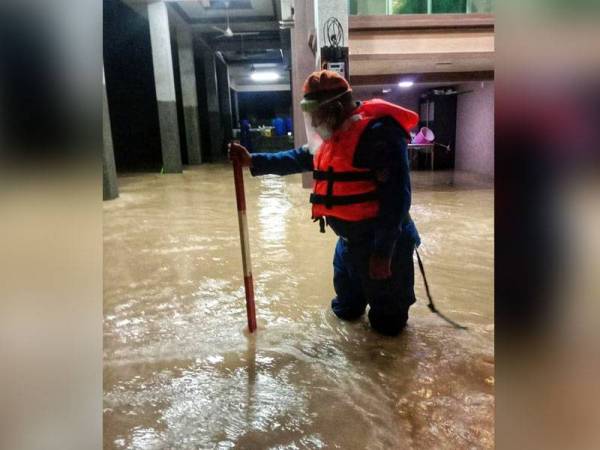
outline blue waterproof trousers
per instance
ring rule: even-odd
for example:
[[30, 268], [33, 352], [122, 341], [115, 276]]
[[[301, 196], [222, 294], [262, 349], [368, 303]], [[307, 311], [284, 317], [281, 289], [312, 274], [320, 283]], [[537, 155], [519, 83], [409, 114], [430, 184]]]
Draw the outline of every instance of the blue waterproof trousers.
[[334, 287], [336, 295], [331, 304], [333, 312], [341, 319], [354, 320], [362, 316], [368, 303], [370, 307], [368, 316], [371, 326], [381, 334], [393, 336], [399, 334], [404, 328], [408, 319], [408, 309], [415, 302], [413, 253], [415, 246], [414, 240], [406, 234], [400, 237], [396, 244], [392, 259], [392, 276], [385, 280], [374, 280], [369, 277], [369, 261], [372, 250], [372, 245], [370, 240], [352, 242], [340, 237], [336, 246], [333, 263], [334, 269]]

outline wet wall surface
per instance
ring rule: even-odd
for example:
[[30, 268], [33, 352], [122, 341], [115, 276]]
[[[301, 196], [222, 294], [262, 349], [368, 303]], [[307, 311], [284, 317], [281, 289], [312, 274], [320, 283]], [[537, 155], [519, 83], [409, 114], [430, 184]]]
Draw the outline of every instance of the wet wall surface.
[[421, 252], [436, 305], [449, 316], [469, 327], [469, 331], [456, 330], [428, 311], [420, 273], [415, 273], [417, 299], [404, 334], [393, 339], [380, 336], [371, 330], [366, 319], [351, 323], [338, 320], [328, 306], [333, 295], [332, 260], [336, 237], [330, 230], [324, 235], [310, 219], [309, 191], [301, 188], [300, 176], [245, 178], [259, 330], [252, 336], [247, 335], [241, 256], [232, 172], [228, 165], [206, 165], [184, 171], [183, 175], [144, 174], [120, 177], [120, 198], [104, 203], [104, 449], [318, 449], [425, 449], [494, 448], [493, 264], [493, 190], [490, 185], [450, 173], [413, 172], [413, 217], [422, 236]]

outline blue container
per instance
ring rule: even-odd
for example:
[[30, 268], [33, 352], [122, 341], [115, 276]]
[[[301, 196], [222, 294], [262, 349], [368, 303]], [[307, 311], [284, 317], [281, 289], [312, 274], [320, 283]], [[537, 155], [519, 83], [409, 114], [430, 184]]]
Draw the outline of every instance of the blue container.
[[285, 123], [283, 119], [280, 118], [276, 118], [272, 120], [272, 126], [274, 127], [276, 136], [282, 136], [286, 134], [285, 127]]
[[245, 147], [249, 152], [253, 152], [253, 147], [251, 133], [251, 123], [246, 119], [241, 120], [240, 140], [240, 144]]

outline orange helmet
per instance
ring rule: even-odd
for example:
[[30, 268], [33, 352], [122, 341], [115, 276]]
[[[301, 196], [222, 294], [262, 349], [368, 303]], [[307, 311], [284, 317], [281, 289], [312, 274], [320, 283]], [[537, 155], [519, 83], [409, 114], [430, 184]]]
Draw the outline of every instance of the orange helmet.
[[340, 97], [346, 93], [352, 91], [348, 81], [337, 72], [328, 70], [320, 70], [309, 75], [305, 81], [303, 87], [304, 97], [300, 104], [303, 111], [309, 112], [313, 111], [323, 104]]

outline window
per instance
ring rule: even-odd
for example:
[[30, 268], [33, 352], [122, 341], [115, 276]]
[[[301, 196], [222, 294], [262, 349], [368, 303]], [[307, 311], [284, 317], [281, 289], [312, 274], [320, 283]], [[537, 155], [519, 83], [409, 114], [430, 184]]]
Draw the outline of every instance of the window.
[[389, 0], [350, 0], [350, 15], [384, 15], [388, 14], [388, 6]]
[[467, 0], [432, 0], [432, 4], [431, 13], [467, 13]]
[[428, 0], [391, 0], [391, 14], [411, 14], [428, 13]]
[[495, 0], [349, 0], [349, 5], [350, 15], [379, 15], [402, 14], [434, 14], [457, 13], [494, 13], [494, 8]]
[[494, 13], [494, 0], [471, 0], [467, 3], [470, 3], [471, 7], [469, 12], [474, 13]]

